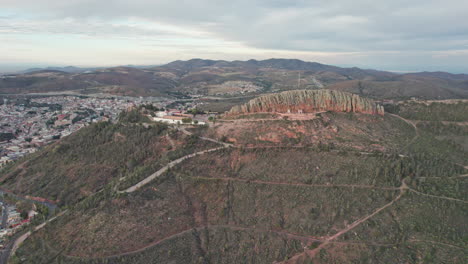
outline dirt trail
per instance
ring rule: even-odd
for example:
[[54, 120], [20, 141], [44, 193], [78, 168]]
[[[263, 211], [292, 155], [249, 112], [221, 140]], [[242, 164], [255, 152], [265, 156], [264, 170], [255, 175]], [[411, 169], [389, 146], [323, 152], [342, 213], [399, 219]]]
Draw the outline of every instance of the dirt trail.
[[468, 122], [466, 121], [438, 121], [420, 120], [410, 120], [413, 122], [417, 124], [421, 123], [426, 124], [439, 123], [439, 122], [445, 125], [451, 125], [451, 124], [463, 126], [467, 126], [468, 124]]
[[[220, 144], [226, 147], [233, 147], [233, 144], [228, 143], [219, 141], [215, 139], [199, 136], [198, 137], [203, 140], [208, 141], [215, 143]], [[194, 134], [193, 133], [188, 131], [183, 127], [179, 127], [178, 129], [185, 134], [190, 136]]]
[[301, 113], [303, 114], [295, 113], [287, 113], [259, 112], [254, 114], [276, 114], [276, 116], [275, 117], [265, 118], [250, 118], [228, 119], [219, 119], [219, 121], [227, 123], [240, 123], [253, 122], [276, 121], [288, 120], [293, 121], [304, 121], [313, 120], [319, 118], [318, 114], [326, 113], [329, 111], [317, 111], [319, 112], [307, 113]]
[[399, 187], [400, 191], [399, 195], [392, 200], [392, 201], [377, 209], [371, 214], [356, 221], [349, 225], [344, 229], [329, 237], [324, 240], [324, 242], [317, 247], [311, 250], [306, 250], [303, 252], [294, 256], [288, 260], [281, 263], [291, 263], [289, 264], [295, 263], [301, 258], [307, 256], [312, 260], [318, 252], [323, 248], [329, 244], [342, 235], [348, 232], [364, 222], [378, 214], [378, 213], [392, 205], [401, 198], [406, 191], [411, 191], [423, 195], [427, 196], [441, 199], [445, 199], [459, 202], [468, 203], [467, 201], [465, 201], [453, 198], [437, 196], [422, 193], [418, 191], [412, 189], [408, 187], [406, 183], [404, 177], [401, 182], [401, 186]]
[[201, 179], [208, 180], [215, 180], [232, 181], [236, 181], [250, 183], [270, 185], [281, 185], [292, 186], [315, 187], [324, 187], [331, 188], [335, 187], [356, 188], [376, 189], [385, 190], [399, 190], [399, 187], [382, 187], [370, 185], [343, 184], [317, 184], [295, 183], [281, 182], [271, 181], [251, 180], [245, 179], [226, 177], [200, 177], [192, 176], [191, 178]]
[[467, 249], [456, 245], [441, 242], [428, 240], [424, 240], [410, 239], [412, 240], [408, 240], [408, 242], [418, 243], [430, 243], [434, 244], [443, 245], [450, 247], [452, 247], [465, 250]]
[[[424, 193], [411, 188], [407, 186], [404, 180], [406, 179], [403, 179], [402, 182], [405, 186], [406, 189], [417, 194], [418, 194], [434, 198], [443, 199], [459, 202], [466, 203], [468, 203], [468, 201], [466, 201], [454, 198], [442, 196], [438, 196]], [[463, 176], [465, 175], [461, 175], [459, 176]]]
[[468, 201], [466, 201], [454, 198], [442, 196], [438, 196], [424, 193], [418, 191], [410, 188], [408, 188], [409, 191], [422, 195], [434, 198], [441, 199], [449, 200], [464, 203], [468, 203]]
[[[123, 253], [118, 254], [99, 257], [97, 258], [109, 258], [120, 257], [137, 253], [139, 253], [164, 242], [183, 235], [192, 232], [196, 231], [200, 231], [206, 229], [227, 228], [233, 230], [247, 231], [252, 232], [273, 233], [284, 236], [289, 239], [299, 240], [305, 242], [320, 242], [324, 239], [320, 237], [307, 236], [291, 233], [284, 231], [280, 231], [270, 230], [258, 228], [244, 227], [232, 225], [205, 225], [203, 226], [193, 227], [168, 236], [164, 238], [149, 244], [141, 248]], [[63, 255], [67, 257], [78, 258], [83, 259], [83, 257], [71, 255]]]
[[463, 174], [461, 175], [452, 176], [442, 177], [433, 176], [427, 177], [418, 177], [418, 179], [450, 179], [463, 178], [468, 177], [468, 174]]
[[400, 188], [399, 186], [400, 191], [399, 195], [392, 200], [392, 201], [377, 209], [371, 214], [356, 221], [349, 225], [344, 229], [338, 232], [334, 235], [329, 237], [322, 243], [317, 247], [311, 250], [306, 250], [303, 252], [294, 256], [288, 260], [282, 263], [295, 263], [301, 258], [305, 256], [312, 258], [314, 258], [317, 253], [323, 248], [342, 235], [348, 232], [369, 219], [373, 217], [383, 210], [392, 205], [401, 198], [404, 193], [408, 188], [403, 179]]
[[402, 120], [413, 127], [415, 131], [415, 135], [411, 140], [406, 146], [410, 145], [412, 143], [420, 136], [419, 129], [418, 129], [416, 124], [412, 121], [404, 118], [398, 115], [394, 114], [387, 113], [392, 116], [393, 116]]

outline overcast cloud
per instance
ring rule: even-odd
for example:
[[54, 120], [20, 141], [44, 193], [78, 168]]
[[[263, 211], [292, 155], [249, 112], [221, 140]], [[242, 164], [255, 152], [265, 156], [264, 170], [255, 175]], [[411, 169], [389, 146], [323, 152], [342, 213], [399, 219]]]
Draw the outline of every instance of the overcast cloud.
[[456, 72], [468, 72], [468, 24], [466, 20], [468, 1], [460, 0], [431, 1], [414, 0], [410, 1], [344, 0], [315, 1], [269, 0], [240, 0], [234, 1], [194, 0], [189, 1], [149, 0], [110, 0], [106, 1], [88, 0], [0, 0], [0, 61], [4, 63], [23, 63], [93, 65], [134, 64], [156, 64], [178, 59], [188, 59], [194, 57], [218, 59], [238, 59], [278, 57], [291, 57], [331, 64], [346, 65], [393, 70], [442, 70]]

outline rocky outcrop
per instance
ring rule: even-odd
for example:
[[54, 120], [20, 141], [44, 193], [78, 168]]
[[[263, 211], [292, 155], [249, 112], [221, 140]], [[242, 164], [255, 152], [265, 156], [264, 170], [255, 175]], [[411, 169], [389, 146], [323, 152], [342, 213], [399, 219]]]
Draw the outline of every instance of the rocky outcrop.
[[288, 113], [312, 113], [322, 111], [347, 112], [351, 112], [383, 115], [384, 111], [383, 106], [376, 104], [373, 100], [361, 97], [355, 94], [331, 90], [321, 89], [323, 90], [297, 90], [262, 96], [251, 100], [245, 104], [233, 107], [227, 114], [230, 115], [265, 112]]

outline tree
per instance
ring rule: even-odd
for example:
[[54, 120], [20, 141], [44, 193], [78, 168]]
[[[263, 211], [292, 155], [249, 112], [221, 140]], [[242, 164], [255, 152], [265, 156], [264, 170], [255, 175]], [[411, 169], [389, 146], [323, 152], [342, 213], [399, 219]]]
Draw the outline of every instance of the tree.
[[133, 158], [130, 158], [127, 162], [127, 167], [131, 172], [134, 169], [137, 164], [137, 160], [136, 162], [135, 158], [131, 157]]
[[188, 110], [187, 113], [193, 114], [194, 118], [197, 114], [205, 114], [205, 112], [200, 110], [196, 108], [195, 108]]
[[23, 219], [27, 219], [28, 217], [28, 212], [25, 210], [20, 213], [20, 217]]
[[192, 119], [190, 118], [183, 118], [182, 121], [182, 123], [186, 124], [191, 123], [192, 123]]

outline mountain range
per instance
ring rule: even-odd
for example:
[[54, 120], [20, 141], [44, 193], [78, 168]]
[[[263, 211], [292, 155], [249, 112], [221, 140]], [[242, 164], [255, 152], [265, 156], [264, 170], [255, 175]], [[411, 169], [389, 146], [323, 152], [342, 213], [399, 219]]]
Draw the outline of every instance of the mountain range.
[[294, 59], [279, 59], [235, 61], [192, 59], [187, 61], [176, 61], [160, 66], [142, 68], [120, 66], [110, 68], [88, 69], [72, 67], [39, 69], [18, 74], [2, 76], [0, 80], [0, 94], [44, 93], [70, 91], [80, 94], [104, 93], [116, 95], [143, 96], [207, 95], [212, 96], [249, 96], [295, 89], [319, 89], [323, 88], [344, 91], [379, 99], [407, 99], [413, 97], [424, 99], [449, 99], [468, 98], [468, 74], [453, 74], [442, 72], [428, 72], [401, 74], [383, 71], [355, 68], [345, 68]]

